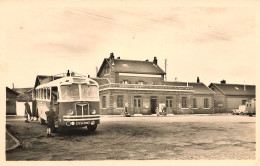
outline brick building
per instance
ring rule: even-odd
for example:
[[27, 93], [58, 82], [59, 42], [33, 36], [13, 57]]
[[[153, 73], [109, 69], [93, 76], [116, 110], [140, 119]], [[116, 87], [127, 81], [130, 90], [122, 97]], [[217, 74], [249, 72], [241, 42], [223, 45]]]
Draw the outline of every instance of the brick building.
[[230, 112], [234, 109], [238, 108], [240, 104], [241, 105], [245, 105], [247, 101], [251, 100], [251, 99], [255, 98], [255, 85], [251, 85], [233, 84], [226, 84], [226, 81], [224, 80], [220, 82], [222, 83], [211, 83], [209, 86], [209, 88], [213, 90], [215, 93], [214, 101], [215, 99], [214, 109], [216, 113], [226, 113]]
[[[194, 83], [172, 82], [165, 82], [164, 79], [165, 72], [158, 66], [156, 56], [153, 61], [147, 60], [143, 61], [131, 60], [125, 60], [114, 57], [112, 52], [109, 58], [105, 58], [97, 74], [97, 78], [93, 78], [99, 83], [100, 93], [101, 114], [106, 114], [117, 115], [122, 113], [126, 107], [131, 114], [155, 114], [155, 108], [165, 105], [169, 114], [198, 113], [213, 113], [213, 92], [206, 86], [202, 83]], [[195, 106], [199, 108], [193, 108], [193, 103], [197, 104]], [[206, 102], [206, 108], [204, 108], [204, 102]]]
[[201, 114], [207, 114], [214, 113], [214, 95], [215, 93], [203, 83], [199, 81], [199, 78], [197, 78], [197, 82], [176, 82], [169, 82], [165, 81], [165, 85], [180, 86], [184, 86], [188, 84], [189, 87], [190, 85], [193, 89], [193, 94], [189, 104], [190, 109], [191, 108], [188, 113]]

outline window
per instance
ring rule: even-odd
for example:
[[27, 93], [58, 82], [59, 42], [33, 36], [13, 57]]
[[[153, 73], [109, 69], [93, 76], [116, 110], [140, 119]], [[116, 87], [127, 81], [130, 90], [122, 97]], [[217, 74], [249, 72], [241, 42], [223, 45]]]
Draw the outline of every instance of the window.
[[123, 107], [123, 96], [121, 95], [119, 96], [117, 96], [117, 107]]
[[44, 99], [47, 99], [47, 90], [48, 89], [44, 88]]
[[193, 98], [193, 108], [197, 108], [197, 102], [196, 98]]
[[247, 100], [242, 100], [242, 105], [245, 105]]
[[209, 108], [209, 102], [208, 98], [204, 98], [204, 108]]
[[61, 88], [61, 96], [62, 100], [69, 101], [76, 101], [80, 99], [79, 88], [79, 86], [75, 84], [71, 85], [62, 85]]
[[36, 91], [36, 97], [38, 100], [38, 94], [39, 96], [38, 88]]
[[135, 98], [134, 96], [134, 107], [140, 108], [141, 106], [141, 98], [136, 96]]
[[82, 84], [81, 87], [81, 95], [83, 100], [96, 99], [98, 99], [98, 87], [94, 85], [90, 85]]
[[50, 99], [50, 88], [47, 88], [47, 99]]
[[40, 89], [41, 99], [45, 98], [43, 97], [44, 93], [43, 94], [43, 89]]
[[166, 107], [170, 107], [170, 109], [173, 105], [173, 102], [172, 97], [166, 97]]
[[143, 85], [145, 83], [143, 81], [139, 81], [138, 84]]
[[102, 108], [106, 108], [106, 96], [102, 96]]
[[187, 97], [182, 97], [182, 108], [187, 108]]

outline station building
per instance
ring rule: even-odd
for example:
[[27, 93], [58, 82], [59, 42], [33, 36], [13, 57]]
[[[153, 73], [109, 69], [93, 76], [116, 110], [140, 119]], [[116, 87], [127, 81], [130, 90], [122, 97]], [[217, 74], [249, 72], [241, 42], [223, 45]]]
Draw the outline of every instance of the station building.
[[[118, 115], [122, 113], [125, 109], [132, 114], [141, 114], [146, 115], [155, 114], [156, 107], [160, 108], [166, 105], [168, 114], [202, 113], [213, 113], [213, 97], [214, 93], [206, 86], [202, 83], [196, 83], [170, 82], [164, 81], [165, 72], [158, 66], [158, 62], [156, 57], [151, 61], [147, 60], [143, 61], [135, 60], [125, 60], [114, 57], [113, 53], [111, 53], [109, 58], [105, 58], [97, 74], [97, 78], [92, 78], [99, 83], [101, 114]], [[203, 109], [200, 101], [207, 102], [206, 109]], [[209, 98], [204, 101], [204, 97]]]

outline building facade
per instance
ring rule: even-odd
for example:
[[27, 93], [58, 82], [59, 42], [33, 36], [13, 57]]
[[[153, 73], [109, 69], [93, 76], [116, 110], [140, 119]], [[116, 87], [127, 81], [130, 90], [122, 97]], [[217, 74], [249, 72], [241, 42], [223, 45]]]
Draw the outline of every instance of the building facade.
[[6, 88], [6, 115], [16, 115], [16, 101], [17, 97], [19, 94], [19, 93], [7, 87]]
[[215, 113], [214, 110], [214, 95], [215, 93], [203, 83], [200, 82], [198, 77], [197, 82], [176, 82], [165, 82], [166, 85], [180, 86], [184, 86], [187, 84], [193, 88], [193, 94], [190, 103], [191, 113], [198, 114], [208, 114]]
[[[101, 114], [119, 115], [126, 110], [132, 114], [141, 114], [146, 115], [155, 114], [156, 106], [160, 109], [166, 105], [168, 114], [181, 114], [198, 112], [211, 113], [213, 112], [212, 100], [213, 92], [203, 84], [203, 86], [211, 93], [199, 93], [193, 94], [195, 92], [192, 85], [182, 83], [166, 82], [164, 80], [165, 72], [158, 66], [156, 57], [151, 61], [147, 60], [143, 61], [131, 60], [124, 60], [114, 57], [112, 52], [109, 58], [105, 58], [97, 74], [97, 78], [93, 78], [99, 83], [100, 95], [100, 100]], [[203, 109], [201, 106], [201, 99], [204, 103], [205, 94], [207, 99], [207, 108]], [[196, 101], [195, 103], [198, 108], [193, 109], [194, 95], [196, 95]], [[196, 89], [200, 91], [200, 88]]]
[[211, 83], [209, 86], [209, 88], [213, 90], [215, 93], [214, 102], [215, 102], [214, 106], [215, 108], [214, 109], [216, 113], [228, 113], [232, 111], [233, 109], [237, 109], [239, 106], [240, 105], [245, 105], [247, 101], [251, 100], [251, 99], [255, 98], [255, 85], [251, 85], [233, 84], [226, 84], [226, 81], [224, 80], [220, 82], [222, 83]]

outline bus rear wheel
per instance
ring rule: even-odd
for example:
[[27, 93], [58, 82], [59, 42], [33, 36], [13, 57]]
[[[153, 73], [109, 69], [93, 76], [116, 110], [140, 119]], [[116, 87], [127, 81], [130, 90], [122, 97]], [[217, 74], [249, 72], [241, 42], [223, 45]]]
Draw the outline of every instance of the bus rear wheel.
[[87, 127], [89, 131], [95, 131], [97, 128], [97, 124], [93, 125], [88, 125]]
[[40, 121], [40, 125], [44, 125], [45, 124], [45, 120], [40, 117], [39, 119]]

